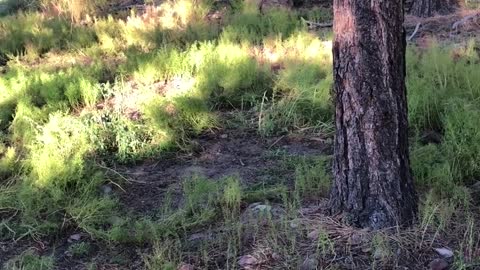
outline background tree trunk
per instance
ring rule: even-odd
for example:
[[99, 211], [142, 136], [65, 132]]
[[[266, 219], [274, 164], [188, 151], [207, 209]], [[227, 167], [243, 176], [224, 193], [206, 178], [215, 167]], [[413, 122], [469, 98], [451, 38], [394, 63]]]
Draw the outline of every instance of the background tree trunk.
[[370, 227], [376, 229], [399, 225], [409, 225], [414, 221], [417, 211], [417, 199], [409, 166], [408, 147], [408, 129], [405, 77], [405, 52], [406, 46], [403, 26], [404, 14], [403, 1], [393, 0], [360, 1], [356, 0], [334, 0], [334, 62], [336, 117], [335, 155], [333, 168], [334, 180], [330, 203], [332, 214], [343, 213], [346, 221], [357, 226]]
[[414, 0], [411, 10], [411, 14], [420, 17], [430, 17], [436, 14], [447, 14], [454, 11], [459, 5], [458, 0]]

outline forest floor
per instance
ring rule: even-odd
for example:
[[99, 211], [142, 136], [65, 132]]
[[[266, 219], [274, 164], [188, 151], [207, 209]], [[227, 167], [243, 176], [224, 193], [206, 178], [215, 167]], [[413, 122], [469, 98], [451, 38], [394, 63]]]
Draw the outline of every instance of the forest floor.
[[[432, 247], [448, 247], [452, 240], [428, 230], [421, 232], [416, 229], [399, 232], [389, 230], [375, 231], [354, 228], [341, 223], [338, 219], [327, 215], [328, 204], [327, 195], [324, 190], [319, 194], [314, 182], [323, 180], [315, 162], [332, 155], [332, 137], [314, 133], [308, 130], [277, 136], [264, 137], [257, 134], [256, 117], [250, 112], [231, 111], [222, 113], [225, 128], [213, 129], [194, 139], [195, 150], [146, 161], [136, 165], [122, 166], [107, 169], [111, 174], [126, 179], [121, 186], [107, 183], [99, 188], [105, 196], [119, 196], [120, 209], [133, 219], [140, 218], [156, 219], [163, 215], [161, 209], [168, 206], [170, 211], [177, 211], [186, 205], [183, 184], [185, 179], [194, 178], [220, 182], [230, 181], [232, 176], [239, 180], [244, 192], [238, 215], [233, 222], [215, 218], [193, 230], [186, 230], [178, 235], [181, 248], [169, 242], [158, 242], [159, 247], [142, 244], [124, 244], [107, 245], [102, 241], [97, 241], [81, 230], [68, 230], [52, 239], [22, 240], [15, 242], [1, 242], [0, 258], [6, 261], [32, 247], [39, 254], [54, 254], [56, 269], [145, 269], [145, 261], [152, 260], [144, 255], [161, 251], [160, 255], [168, 258], [170, 252], [183, 252], [182, 260], [177, 263], [179, 269], [293, 269], [375, 269], [375, 264], [381, 265], [382, 269], [427, 269], [431, 263], [441, 259], [440, 264], [444, 263], [443, 257], [434, 251]], [[299, 188], [298, 180], [303, 177], [305, 189], [311, 189], [312, 194], [305, 193], [298, 206], [293, 206], [284, 198], [292, 191]], [[233, 234], [241, 244], [238, 250], [229, 250]], [[79, 251], [71, 250], [80, 243], [89, 249]], [[173, 269], [161, 264], [150, 269]], [[447, 255], [446, 262], [452, 263], [454, 258]], [[135, 228], [133, 224], [131, 230], [141, 230], [145, 228]]]
[[[224, 3], [205, 12], [186, 0], [166, 3], [159, 11], [147, 9], [125, 19], [101, 19], [80, 25], [34, 13], [0, 18], [0, 37], [10, 41], [0, 44], [0, 92], [0, 123], [0, 267], [11, 270], [24, 269], [112, 269], [303, 269], [480, 269], [480, 156], [480, 72], [479, 63], [480, 11], [472, 10], [424, 19], [407, 16], [405, 24], [409, 41], [407, 59], [412, 165], [421, 202], [418, 222], [410, 229], [391, 228], [377, 231], [355, 228], [343, 223], [341, 216], [328, 216], [328, 196], [331, 179], [333, 124], [330, 92], [332, 79], [330, 29], [315, 29], [315, 24], [331, 23], [331, 9], [322, 2], [307, 10], [269, 11], [264, 14], [232, 8]], [[169, 18], [183, 27], [170, 29]]]

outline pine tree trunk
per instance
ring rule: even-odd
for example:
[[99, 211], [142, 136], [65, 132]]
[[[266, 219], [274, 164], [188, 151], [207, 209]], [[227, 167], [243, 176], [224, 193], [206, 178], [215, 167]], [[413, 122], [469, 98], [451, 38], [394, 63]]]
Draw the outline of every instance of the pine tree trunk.
[[459, 5], [458, 0], [414, 0], [411, 10], [411, 14], [420, 17], [430, 17], [436, 14], [447, 14], [454, 11]]
[[335, 156], [333, 164], [334, 182], [332, 189], [330, 203], [332, 214], [343, 214], [345, 220], [352, 225], [376, 229], [399, 225], [410, 225], [415, 220], [417, 211], [417, 199], [413, 184], [408, 155], [408, 129], [405, 75], [405, 52], [406, 46], [403, 26], [404, 14], [403, 1], [393, 0], [360, 1], [356, 0], [334, 0], [334, 62], [336, 117]]

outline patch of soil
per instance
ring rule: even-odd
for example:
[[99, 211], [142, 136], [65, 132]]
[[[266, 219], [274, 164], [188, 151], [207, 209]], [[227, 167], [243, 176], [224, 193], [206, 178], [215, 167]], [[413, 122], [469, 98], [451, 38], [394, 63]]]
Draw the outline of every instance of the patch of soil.
[[190, 154], [157, 161], [150, 161], [135, 167], [127, 167], [118, 169], [120, 173], [134, 180], [123, 187], [125, 191], [120, 193], [121, 202], [127, 211], [137, 213], [148, 214], [158, 209], [162, 204], [162, 200], [168, 191], [176, 195], [177, 199], [181, 197], [181, 185], [184, 179], [197, 175], [216, 180], [220, 180], [228, 176], [238, 176], [244, 186], [248, 186], [278, 180], [288, 184], [293, 182], [294, 171], [285, 171], [271, 172], [276, 169], [282, 170], [282, 160], [274, 153], [282, 153], [287, 156], [308, 157], [318, 156], [332, 153], [331, 145], [325, 139], [311, 135], [302, 135], [296, 134], [264, 138], [258, 135], [255, 128], [227, 128], [208, 132], [195, 139], [193, 143], [197, 150]]

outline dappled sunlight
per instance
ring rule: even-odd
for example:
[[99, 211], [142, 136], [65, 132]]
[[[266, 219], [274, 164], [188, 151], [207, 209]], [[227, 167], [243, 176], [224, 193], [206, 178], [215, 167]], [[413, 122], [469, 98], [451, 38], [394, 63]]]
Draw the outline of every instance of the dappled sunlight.
[[[50, 116], [48, 123], [39, 130], [39, 134], [30, 147], [32, 151], [29, 163], [32, 169], [31, 176], [31, 180], [36, 187], [43, 188], [49, 186], [56, 185], [59, 187], [65, 187], [69, 182], [78, 180], [82, 176], [85, 165], [84, 159], [87, 153], [94, 148], [89, 143], [85, 128], [79, 120], [70, 116], [64, 116], [58, 113]], [[51, 194], [53, 196], [62, 194]]]
[[331, 65], [333, 60], [332, 57], [332, 42], [329, 40], [322, 40], [314, 34], [306, 32], [300, 32], [284, 40], [277, 38], [265, 39], [263, 46], [254, 46], [254, 55], [262, 62], [264, 58], [268, 63], [282, 65], [286, 62], [291, 61], [311, 61], [323, 65]]
[[[287, 235], [294, 253], [300, 240], [293, 232], [309, 233], [319, 228], [295, 227], [290, 219], [261, 228], [251, 228], [260, 241], [254, 241], [250, 251], [237, 250], [244, 232], [242, 212], [248, 210], [247, 204], [271, 199], [276, 205], [265, 203], [265, 207], [284, 207], [287, 215], [297, 213], [303, 201], [326, 197], [330, 188], [330, 159], [317, 156], [331, 153], [330, 146], [334, 131], [332, 35], [331, 29], [313, 29], [313, 25], [332, 21], [332, 13], [330, 8], [286, 9], [259, 9], [260, 2], [255, 0], [226, 3], [220, 1], [168, 0], [156, 5], [119, 7], [118, 14], [86, 13], [92, 6], [79, 7], [79, 16], [61, 5], [58, 12], [42, 7], [42, 12], [21, 13], [0, 18], [0, 101], [0, 216], [8, 218], [0, 226], [0, 238], [45, 237], [79, 234], [85, 242], [93, 240], [101, 248], [105, 243], [149, 246], [154, 243], [167, 243], [173, 234], [183, 238], [206, 227], [226, 226], [217, 235], [229, 241], [229, 266], [238, 266], [238, 259], [246, 251], [256, 255], [268, 251], [263, 244], [276, 244]], [[466, 46], [417, 48], [409, 46], [407, 52], [407, 85], [412, 144], [412, 166], [418, 186], [457, 208], [468, 206], [471, 198], [465, 187], [480, 177], [480, 143], [479, 123], [480, 76], [477, 42], [472, 41]], [[145, 208], [141, 191], [146, 191], [160, 209], [150, 209], [152, 216], [143, 216]], [[169, 260], [160, 248], [156, 256], [145, 259], [146, 264], [160, 259], [160, 270]], [[217, 176], [238, 170], [249, 179], [231, 177], [219, 180]], [[208, 174], [212, 179], [186, 175], [183, 169]], [[323, 235], [323, 256], [330, 251], [329, 235]], [[184, 260], [185, 252], [179, 244], [173, 257]], [[354, 22], [347, 17], [337, 28], [351, 27]], [[205, 269], [218, 262], [205, 258]], [[109, 1], [84, 1], [102, 6]], [[194, 246], [191, 254], [195, 261], [199, 251]], [[435, 134], [433, 144], [427, 139], [430, 132]], [[303, 145], [288, 145], [299, 140], [306, 141]], [[142, 206], [124, 207], [128, 201]], [[209, 249], [224, 243], [207, 243]], [[130, 209], [139, 210], [133, 217]]]

